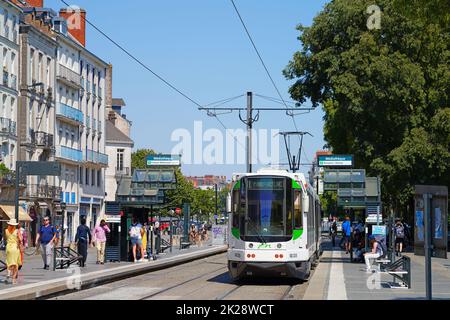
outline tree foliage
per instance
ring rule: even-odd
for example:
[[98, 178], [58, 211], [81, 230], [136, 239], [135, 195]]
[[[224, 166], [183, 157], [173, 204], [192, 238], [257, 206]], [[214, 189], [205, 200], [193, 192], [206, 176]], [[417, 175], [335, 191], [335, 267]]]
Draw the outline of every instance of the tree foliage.
[[370, 0], [333, 0], [314, 19], [311, 27], [297, 26], [300, 33], [299, 39], [303, 45], [302, 51], [297, 52], [284, 71], [286, 78], [296, 81], [290, 89], [291, 96], [300, 102], [311, 101], [314, 106], [322, 105], [325, 112], [324, 138], [335, 153], [351, 153], [355, 155], [356, 166], [365, 168], [370, 175], [381, 175], [383, 183], [383, 201], [393, 204], [404, 204], [410, 197], [414, 183], [449, 185], [450, 180], [450, 119], [449, 90], [450, 86], [449, 53], [450, 35], [448, 28], [448, 2], [440, 0], [417, 0], [413, 1], [397, 0], [380, 0], [376, 3], [381, 9], [381, 29], [368, 30], [367, 23], [370, 14], [366, 13], [368, 7], [374, 3]]
[[155, 151], [151, 149], [138, 149], [137, 151], [133, 152], [131, 157], [132, 159], [132, 169], [144, 169], [147, 167], [146, 160], [147, 156], [150, 155], [156, 155]]

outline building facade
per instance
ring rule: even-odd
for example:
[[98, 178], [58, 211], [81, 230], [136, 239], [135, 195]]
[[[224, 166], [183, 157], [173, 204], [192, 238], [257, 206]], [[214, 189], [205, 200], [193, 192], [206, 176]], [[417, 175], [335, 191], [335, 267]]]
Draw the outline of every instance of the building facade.
[[2, 65], [2, 78], [0, 82], [0, 138], [1, 142], [0, 151], [0, 164], [2, 164], [8, 169], [14, 171], [17, 158], [17, 110], [19, 91], [18, 74], [19, 76], [19, 20], [21, 11], [19, 7], [7, 1], [0, 1], [0, 57]]
[[112, 105], [107, 107], [108, 113], [106, 121], [106, 150], [109, 160], [109, 165], [106, 171], [106, 201], [116, 201], [117, 186], [122, 177], [130, 177], [132, 173], [131, 170], [131, 156], [134, 143], [130, 137], [131, 123], [122, 112], [122, 108], [126, 105], [123, 99], [112, 99]]
[[[75, 231], [82, 216], [86, 217], [88, 223], [92, 228], [99, 217], [104, 214], [105, 183], [105, 171], [108, 165], [108, 157], [105, 152], [105, 78], [108, 64], [89, 51], [86, 47], [85, 11], [81, 9], [61, 9], [58, 14], [51, 9], [45, 8], [43, 0], [12, 0], [1, 1], [2, 9], [1, 14], [8, 17], [0, 21], [2, 27], [0, 39], [2, 46], [0, 52], [4, 66], [5, 87], [0, 86], [0, 103], [5, 102], [0, 107], [5, 109], [4, 116], [0, 121], [11, 132], [1, 135], [3, 141], [9, 139], [2, 144], [2, 162], [11, 170], [15, 170], [15, 160], [32, 161], [56, 161], [61, 163], [62, 171], [60, 177], [30, 177], [27, 183], [27, 190], [24, 197], [28, 204], [27, 208], [35, 223], [39, 223], [41, 217], [48, 215], [56, 219], [54, 223], [61, 224], [61, 202], [66, 203], [65, 217], [66, 239], [69, 242], [74, 240]], [[79, 23], [73, 23], [72, 18], [77, 14]], [[19, 19], [20, 15], [20, 34], [19, 38]], [[16, 35], [11, 30], [17, 30]]]
[[[34, 10], [30, 8], [22, 8], [23, 13], [20, 25], [20, 74], [19, 78], [20, 92], [17, 117], [18, 121], [18, 153], [17, 160], [22, 161], [55, 161], [55, 93], [55, 66], [57, 44], [54, 38], [51, 21], [54, 12], [47, 9]], [[25, 202], [25, 207], [33, 220], [31, 227], [31, 234], [34, 239], [36, 231], [44, 215], [55, 215], [60, 199], [60, 190], [55, 177], [39, 176], [29, 176], [27, 180], [25, 192], [21, 194], [21, 200]]]
[[204, 176], [196, 176], [186, 177], [187, 180], [193, 183], [194, 187], [200, 189], [204, 190], [209, 189], [214, 189], [216, 184], [218, 188], [218, 190], [220, 190], [228, 185], [226, 176], [220, 176], [206, 175]]

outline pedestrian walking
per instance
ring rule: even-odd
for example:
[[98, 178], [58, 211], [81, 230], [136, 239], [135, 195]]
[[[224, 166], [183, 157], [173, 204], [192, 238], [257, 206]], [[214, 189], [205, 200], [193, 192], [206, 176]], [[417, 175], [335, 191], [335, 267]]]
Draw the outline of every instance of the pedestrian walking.
[[366, 272], [371, 273], [372, 263], [371, 259], [372, 260], [374, 260], [384, 255], [383, 249], [380, 243], [374, 238], [373, 237], [370, 241], [371, 252], [364, 253], [364, 258], [366, 266]]
[[332, 246], [335, 247], [336, 243], [335, 238], [336, 240], [337, 232], [337, 219], [335, 216], [334, 218], [330, 228], [330, 232], [332, 241]]
[[404, 244], [405, 234], [405, 228], [401, 221], [399, 220], [398, 219], [394, 228], [395, 240], [395, 242], [396, 256], [400, 256], [402, 252]]
[[342, 225], [342, 230], [346, 254], [348, 254], [351, 248], [351, 231], [352, 233], [351, 226], [350, 217], [348, 216], [346, 216], [345, 221]]
[[96, 227], [95, 227], [93, 236], [95, 244], [97, 251], [97, 264], [104, 264], [105, 258], [106, 240], [106, 233], [110, 233], [110, 230], [105, 220], [101, 220], [100, 224]]
[[77, 243], [78, 251], [78, 253], [82, 256], [82, 260], [80, 262], [80, 266], [85, 268], [85, 264], [87, 259], [88, 251], [87, 253], [88, 247], [89, 246], [90, 246], [92, 241], [92, 237], [91, 232], [88, 226], [86, 226], [86, 218], [82, 216], [81, 220], [81, 224], [78, 226], [75, 238], [75, 242]]
[[53, 246], [55, 242], [56, 236], [56, 231], [54, 227], [50, 223], [50, 219], [47, 215], [43, 220], [43, 224], [40, 228], [38, 234], [36, 238], [36, 248], [40, 243], [41, 247], [42, 256], [44, 264], [44, 269], [49, 270], [49, 263], [51, 262], [53, 251]]
[[[144, 252], [142, 240], [142, 226], [138, 221], [136, 217], [133, 217], [133, 221], [131, 227], [130, 225], [129, 234], [132, 246], [132, 251], [134, 262], [144, 262]], [[138, 261], [136, 255], [136, 254], [137, 247], [139, 247], [140, 251], [141, 257]]]
[[144, 258], [147, 257], [147, 253], [146, 255], [147, 249], [147, 233], [148, 227], [146, 223], [145, 223], [142, 228], [141, 231], [142, 243], [142, 247], [144, 251]]
[[14, 286], [17, 283], [19, 267], [21, 263], [20, 259], [21, 252], [20, 248], [20, 244], [22, 240], [21, 236], [16, 219], [11, 219], [8, 223], [8, 228], [4, 231], [6, 243], [6, 258], [7, 274], [7, 278], [11, 278]]

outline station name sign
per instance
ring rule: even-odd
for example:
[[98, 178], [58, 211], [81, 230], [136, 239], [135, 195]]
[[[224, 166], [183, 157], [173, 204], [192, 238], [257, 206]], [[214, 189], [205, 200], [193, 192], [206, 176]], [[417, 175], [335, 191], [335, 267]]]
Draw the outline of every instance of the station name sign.
[[319, 155], [318, 158], [318, 166], [321, 167], [352, 167], [353, 165], [353, 156], [351, 155]]
[[181, 166], [181, 156], [179, 155], [149, 155], [146, 160], [147, 167], [148, 166]]

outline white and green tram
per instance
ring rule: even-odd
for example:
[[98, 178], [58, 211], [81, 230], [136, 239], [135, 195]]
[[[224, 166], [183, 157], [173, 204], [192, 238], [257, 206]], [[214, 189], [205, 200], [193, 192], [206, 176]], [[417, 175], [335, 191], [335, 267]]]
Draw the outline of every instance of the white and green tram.
[[303, 174], [274, 169], [264, 169], [255, 173], [237, 174], [233, 176], [233, 182], [231, 192], [231, 212], [229, 222], [229, 231], [228, 266], [232, 279], [237, 280], [245, 277], [264, 276], [296, 278], [304, 280], [308, 279], [311, 269], [318, 263], [321, 253], [321, 234], [320, 230], [321, 216], [320, 201], [314, 190], [307, 182]]

